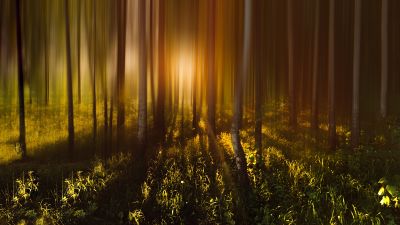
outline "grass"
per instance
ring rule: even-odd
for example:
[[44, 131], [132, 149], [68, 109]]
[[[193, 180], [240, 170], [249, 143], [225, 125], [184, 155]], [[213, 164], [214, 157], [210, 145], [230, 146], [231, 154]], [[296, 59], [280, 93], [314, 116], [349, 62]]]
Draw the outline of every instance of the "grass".
[[[340, 126], [338, 130], [340, 144], [336, 152], [328, 152], [324, 146], [324, 128], [315, 139], [303, 119], [296, 131], [288, 129], [283, 120], [275, 121], [267, 114], [263, 129], [263, 155], [261, 165], [257, 160], [250, 117], [244, 120], [244, 128], [241, 132], [242, 142], [246, 155], [252, 190], [244, 196], [237, 180], [232, 148], [228, 131], [229, 120], [219, 120], [220, 131], [216, 139], [219, 152], [223, 155], [223, 161], [215, 163], [207, 150], [207, 141], [204, 132], [204, 121], [200, 123], [201, 132], [193, 137], [187, 128], [182, 135], [179, 126], [169, 132], [170, 140], [166, 145], [151, 145], [149, 150], [156, 152], [145, 165], [132, 154], [116, 154], [108, 160], [88, 159], [72, 163], [44, 163], [38, 159], [46, 154], [39, 154], [43, 149], [66, 138], [65, 113], [61, 110], [39, 117], [44, 109], [38, 109], [38, 115], [28, 109], [27, 128], [28, 143], [33, 159], [32, 163], [18, 162], [3, 164], [0, 171], [0, 224], [308, 224], [400, 224], [400, 212], [397, 203], [398, 185], [394, 182], [396, 174], [400, 174], [400, 126], [394, 121], [389, 122], [383, 133], [378, 132], [368, 136], [363, 132], [363, 146], [356, 150], [350, 149], [348, 128]], [[1, 132], [0, 147], [5, 162], [8, 151], [16, 151], [10, 145], [14, 145], [18, 134], [17, 127], [9, 122], [3, 122], [0, 127], [11, 132]], [[82, 135], [81, 147], [90, 146], [83, 141], [90, 136], [90, 108], [83, 107], [76, 118], [77, 133]], [[5, 121], [9, 121], [11, 117], [4, 116]], [[184, 141], [179, 137], [186, 134]]]

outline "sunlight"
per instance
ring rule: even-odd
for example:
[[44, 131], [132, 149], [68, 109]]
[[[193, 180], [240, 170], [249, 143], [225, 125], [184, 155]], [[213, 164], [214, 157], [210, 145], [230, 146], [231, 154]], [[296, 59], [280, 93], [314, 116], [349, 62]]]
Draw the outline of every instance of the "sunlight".
[[[189, 96], [191, 95], [192, 87], [192, 81], [194, 73], [194, 66], [193, 68], [194, 61], [193, 52], [190, 48], [186, 47], [187, 48], [181, 48], [176, 58], [175, 63], [175, 73], [177, 77], [178, 80], [179, 78], [179, 99], [180, 97], [181, 101], [183, 96]], [[186, 104], [190, 103], [191, 99], [192, 98], [185, 98], [187, 99], [183, 99], [184, 103]]]

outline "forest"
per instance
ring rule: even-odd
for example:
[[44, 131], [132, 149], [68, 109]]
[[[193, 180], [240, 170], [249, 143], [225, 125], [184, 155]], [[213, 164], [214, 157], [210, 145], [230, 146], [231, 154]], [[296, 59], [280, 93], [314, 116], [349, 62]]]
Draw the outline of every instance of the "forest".
[[400, 224], [400, 3], [396, 0], [0, 0], [0, 225], [117, 224], [258, 224], [351, 225], [355, 224], [388, 225]]

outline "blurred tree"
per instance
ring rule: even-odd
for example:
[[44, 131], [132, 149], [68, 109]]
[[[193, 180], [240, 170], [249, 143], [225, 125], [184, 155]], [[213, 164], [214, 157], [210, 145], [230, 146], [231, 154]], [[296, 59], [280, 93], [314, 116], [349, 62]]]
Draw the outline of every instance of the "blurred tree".
[[165, 108], [166, 79], [165, 66], [165, 1], [160, 0], [159, 5], [158, 38], [158, 76], [157, 99], [156, 114], [155, 123], [160, 135], [164, 137], [165, 131], [165, 114], [164, 116]]
[[334, 60], [335, 54], [335, 35], [334, 31], [335, 21], [335, 0], [329, 0], [329, 36], [328, 45], [329, 45], [328, 49], [329, 53], [328, 58], [328, 117], [329, 125], [328, 123], [329, 145], [330, 149], [333, 150], [336, 148], [336, 132], [335, 109], [335, 58]]
[[208, 50], [207, 66], [208, 70], [207, 83], [207, 129], [209, 148], [212, 155], [217, 160], [215, 137], [216, 127], [215, 121], [216, 101], [216, 84], [215, 61], [215, 34], [216, 2], [213, 0], [208, 0], [208, 11], [209, 15], [208, 22], [208, 45], [207, 52]]
[[72, 79], [71, 53], [70, 40], [70, 32], [69, 11], [69, 6], [68, 1], [70, 0], [64, 0], [65, 5], [64, 6], [65, 14], [66, 44], [66, 49], [67, 71], [67, 86], [68, 108], [68, 140], [69, 148], [71, 155], [69, 156], [73, 157], [74, 145], [74, 122], [73, 101]]
[[78, 104], [81, 104], [81, 58], [80, 60], [81, 54], [81, 1], [77, 1], [77, 43], [77, 72], [78, 92]]
[[49, 27], [48, 23], [49, 6], [49, 2], [45, 1], [44, 6], [44, 15], [43, 13], [44, 21], [44, 25], [43, 23], [44, 29], [44, 47], [45, 55], [44, 59], [45, 63], [45, 80], [44, 78], [45, 85], [44, 83], [45, 89], [45, 105], [47, 106], [49, 103]]
[[138, 5], [139, 25], [138, 23], [139, 29], [139, 89], [138, 112], [138, 139], [141, 153], [143, 153], [146, 141], [147, 125], [147, 72], [146, 35], [146, 0], [139, 0]]
[[22, 153], [22, 159], [26, 158], [27, 153], [26, 146], [26, 140], [25, 119], [25, 115], [24, 92], [24, 76], [23, 63], [22, 42], [21, 21], [21, 17], [20, 13], [21, 9], [20, 0], [16, 0], [16, 28], [17, 46], [18, 68], [18, 86], [19, 108], [19, 138], [20, 146]]
[[358, 147], [359, 143], [360, 130], [359, 119], [359, 91], [360, 69], [360, 59], [361, 25], [361, 16], [362, 0], [355, 0], [354, 15], [354, 50], [353, 55], [354, 53], [353, 60], [353, 91], [352, 114], [352, 144], [353, 148]]
[[318, 90], [319, 74], [318, 70], [319, 58], [319, 17], [320, 12], [319, 5], [319, 0], [315, 0], [315, 18], [314, 23], [315, 21], [314, 30], [314, 41], [313, 64], [312, 85], [312, 97], [311, 118], [311, 127], [315, 132], [318, 128]]
[[294, 83], [294, 65], [293, 61], [294, 57], [293, 52], [293, 20], [292, 16], [293, 12], [292, 7], [292, 0], [288, 0], [287, 3], [287, 24], [288, 46], [288, 79], [289, 85], [288, 83], [289, 93], [289, 125], [294, 129], [297, 125], [296, 104], [295, 88]]
[[[262, 159], [262, 121], [263, 117], [262, 104], [263, 99], [262, 96], [262, 59], [263, 61], [262, 55], [262, 51], [255, 49], [256, 54], [254, 59], [256, 68], [255, 69], [255, 77], [254, 81], [255, 91], [255, 145], [257, 153], [257, 164], [260, 164]], [[261, 25], [261, 17], [262, 13], [261, 6], [261, 0], [255, 0], [255, 6], [254, 4], [255, 12], [255, 17], [254, 44], [256, 46], [261, 46], [261, 31], [260, 33]]]
[[382, 0], [381, 15], [381, 80], [380, 113], [382, 118], [386, 118], [387, 114], [387, 103], [388, 81], [388, 0]]
[[239, 69], [236, 74], [235, 78], [234, 87], [235, 91], [234, 95], [233, 112], [233, 119], [232, 123], [231, 134], [232, 144], [234, 151], [236, 166], [238, 170], [239, 181], [245, 188], [249, 186], [249, 178], [247, 172], [247, 164], [245, 154], [243, 148], [241, 144], [240, 131], [240, 126], [243, 115], [243, 83], [245, 82], [248, 71], [249, 56], [250, 50], [251, 21], [251, 6], [252, 0], [244, 0], [244, 24], [243, 39], [241, 59]]
[[125, 114], [125, 54], [126, 48], [125, 50], [126, 40], [126, 16], [127, 10], [126, 8], [127, 4], [126, 0], [121, 0], [117, 2], [118, 6], [117, 5], [118, 35], [117, 58], [117, 85], [116, 89], [117, 105], [117, 149], [119, 149], [121, 142], [124, 138]]

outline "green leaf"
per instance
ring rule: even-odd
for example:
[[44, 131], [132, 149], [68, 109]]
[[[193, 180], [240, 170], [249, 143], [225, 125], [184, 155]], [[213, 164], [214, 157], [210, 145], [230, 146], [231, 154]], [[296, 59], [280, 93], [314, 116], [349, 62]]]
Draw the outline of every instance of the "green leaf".
[[383, 195], [385, 191], [385, 188], [383, 187], [381, 187], [378, 193], [379, 196]]
[[381, 178], [378, 182], [379, 184], [383, 184], [387, 183], [387, 179], [385, 177]]
[[391, 196], [394, 197], [399, 197], [399, 191], [397, 186], [392, 185], [388, 185], [387, 184], [386, 189]]
[[387, 196], [383, 196], [382, 200], [380, 202], [381, 206], [382, 205], [390, 206], [390, 198]]

